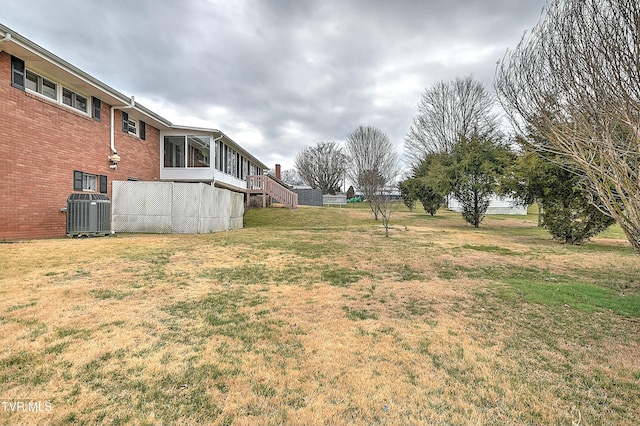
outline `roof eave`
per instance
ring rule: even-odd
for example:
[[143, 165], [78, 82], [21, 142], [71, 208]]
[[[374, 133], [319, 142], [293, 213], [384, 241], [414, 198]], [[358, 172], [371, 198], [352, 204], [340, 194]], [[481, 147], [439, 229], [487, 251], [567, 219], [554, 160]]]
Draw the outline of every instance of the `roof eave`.
[[[0, 45], [0, 51], [5, 51], [10, 54], [18, 53], [26, 51], [51, 64], [66, 74], [80, 80], [100, 92], [107, 96], [98, 96], [105, 102], [117, 108], [119, 106], [129, 106], [132, 102], [132, 98], [125, 95], [76, 67], [16, 32], [5, 26], [0, 23], [0, 37], [5, 38], [10, 35], [9, 39]], [[172, 125], [170, 121], [157, 114], [140, 104], [135, 103], [134, 109], [151, 119], [153, 124], [160, 128], [168, 128]]]

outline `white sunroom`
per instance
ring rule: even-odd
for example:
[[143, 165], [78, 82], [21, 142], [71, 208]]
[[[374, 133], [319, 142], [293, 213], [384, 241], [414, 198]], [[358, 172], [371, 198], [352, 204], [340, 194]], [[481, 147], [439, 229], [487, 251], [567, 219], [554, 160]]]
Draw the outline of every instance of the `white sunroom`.
[[219, 130], [213, 129], [178, 127], [174, 127], [161, 132], [160, 151], [160, 180], [178, 182], [202, 182], [211, 183], [219, 187], [244, 192], [247, 188], [246, 177], [253, 175], [262, 175], [267, 166], [263, 164]]

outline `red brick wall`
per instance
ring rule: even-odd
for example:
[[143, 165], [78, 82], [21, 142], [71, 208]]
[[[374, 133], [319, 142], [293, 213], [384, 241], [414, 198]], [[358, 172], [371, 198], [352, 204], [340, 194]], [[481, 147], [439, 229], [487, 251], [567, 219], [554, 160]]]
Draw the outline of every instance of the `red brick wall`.
[[159, 181], [159, 130], [147, 124], [145, 140], [123, 133], [121, 123], [121, 111], [115, 110], [115, 146], [122, 159], [117, 170], [112, 170], [107, 157], [112, 154], [110, 147], [110, 106], [102, 101], [101, 122], [35, 95], [11, 87], [11, 56], [1, 51], [0, 56], [0, 240], [51, 237], [60, 237], [66, 235], [66, 214], [59, 211], [65, 206], [68, 195], [73, 192], [73, 170], [108, 176], [108, 195], [111, 199], [112, 180], [125, 180], [130, 176], [147, 181]]

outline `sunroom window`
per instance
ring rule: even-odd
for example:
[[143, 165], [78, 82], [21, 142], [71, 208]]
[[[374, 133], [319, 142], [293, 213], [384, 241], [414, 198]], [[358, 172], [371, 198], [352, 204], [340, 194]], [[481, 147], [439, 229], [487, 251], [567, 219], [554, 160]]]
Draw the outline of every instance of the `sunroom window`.
[[188, 150], [188, 167], [210, 167], [210, 138], [207, 136], [187, 136]]
[[178, 136], [164, 136], [164, 168], [181, 168], [186, 167], [193, 168], [210, 167], [210, 137], [198, 135], [182, 135]]
[[185, 140], [184, 136], [164, 136], [164, 168], [181, 168], [185, 167], [185, 158], [184, 154]]

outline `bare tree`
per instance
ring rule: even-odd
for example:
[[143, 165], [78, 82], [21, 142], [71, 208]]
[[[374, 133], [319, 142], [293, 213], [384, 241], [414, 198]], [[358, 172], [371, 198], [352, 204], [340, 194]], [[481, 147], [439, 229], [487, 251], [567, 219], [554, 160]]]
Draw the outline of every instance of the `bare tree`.
[[397, 209], [400, 206], [401, 202], [399, 198], [394, 196], [394, 194], [397, 190], [397, 183], [395, 181], [390, 182], [375, 196], [374, 201], [377, 210], [378, 210], [381, 221], [385, 230], [385, 236], [389, 238], [389, 231], [391, 216]]
[[486, 90], [480, 82], [474, 80], [472, 76], [462, 78], [458, 77], [453, 81], [442, 81], [425, 90], [417, 107], [417, 115], [414, 119], [409, 132], [405, 138], [405, 155], [413, 167], [417, 167], [428, 154], [446, 152], [450, 152], [453, 145], [463, 137], [470, 137], [473, 133], [492, 135], [498, 128], [498, 117], [492, 110], [495, 103], [494, 96]]
[[295, 169], [286, 169], [288, 170], [283, 170], [281, 173], [281, 180], [287, 184], [290, 185], [304, 185], [305, 183]]
[[636, 251], [640, 253], [640, 117], [640, 5], [637, 0], [551, 0], [540, 21], [530, 34], [525, 36], [514, 50], [508, 52], [498, 64], [495, 80], [495, 86], [501, 103], [514, 125], [522, 135], [533, 130], [542, 136], [536, 145], [536, 149], [560, 155], [582, 179], [596, 205], [618, 222]]
[[375, 220], [381, 214], [387, 235], [388, 237], [388, 222], [394, 205], [390, 202], [391, 198], [391, 188], [395, 187], [397, 178], [400, 172], [400, 164], [398, 155], [393, 145], [387, 135], [379, 129], [369, 126], [360, 126], [349, 135], [346, 141], [346, 150], [349, 161], [348, 176], [358, 191], [363, 194], [373, 213]]
[[346, 156], [336, 142], [321, 142], [314, 146], [304, 148], [296, 154], [295, 161], [295, 167], [302, 180], [312, 187], [321, 189], [323, 194], [334, 194], [339, 191], [345, 176]]

